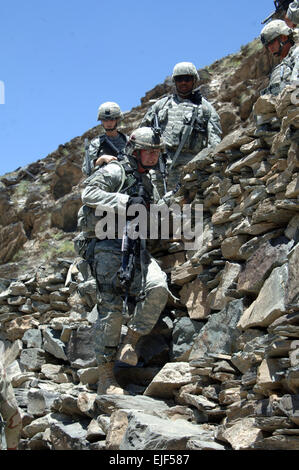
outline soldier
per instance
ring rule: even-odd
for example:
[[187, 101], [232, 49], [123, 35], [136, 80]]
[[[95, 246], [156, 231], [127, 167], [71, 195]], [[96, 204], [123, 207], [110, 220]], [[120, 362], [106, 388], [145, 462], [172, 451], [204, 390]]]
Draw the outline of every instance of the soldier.
[[[172, 76], [175, 87], [174, 93], [159, 100], [148, 110], [140, 124], [142, 126], [154, 126], [156, 116], [158, 119], [158, 123], [161, 129], [166, 148], [168, 173], [167, 181], [169, 190], [174, 189], [179, 179], [179, 170], [205, 147], [213, 146], [219, 143], [221, 139], [221, 130], [220, 119], [214, 108], [206, 99], [202, 97], [200, 91], [196, 88], [199, 78], [196, 68], [191, 62], [182, 62], [175, 65]], [[162, 182], [159, 182], [159, 175], [157, 175], [157, 183], [160, 190]]]
[[[119, 123], [123, 120], [123, 114], [118, 104], [113, 102], [106, 102], [100, 105], [97, 118], [101, 123], [104, 128], [105, 132], [92, 140], [90, 143], [88, 151], [91, 167], [91, 171], [96, 167], [113, 160], [117, 159], [118, 154], [122, 152], [128, 140], [127, 136], [118, 130]], [[88, 171], [88, 162], [85, 160], [82, 167], [82, 172], [87, 176], [89, 176], [90, 171]]]
[[[99, 167], [113, 160], [117, 160], [124, 148], [128, 140], [127, 136], [118, 130], [118, 127], [123, 118], [123, 114], [118, 104], [114, 102], [106, 102], [100, 105], [97, 118], [103, 125], [105, 132], [92, 140], [89, 145], [82, 167], [82, 171], [87, 177]], [[96, 294], [96, 284], [86, 260], [81, 260], [77, 262], [77, 267], [81, 273], [83, 279], [78, 286], [78, 291], [84, 303], [90, 308], [95, 304]], [[81, 232], [75, 240], [75, 249], [81, 257], [82, 246], [84, 251], [86, 241], [84, 236]]]
[[[21, 417], [12, 386], [8, 378], [7, 378], [5, 366], [3, 362], [3, 351], [1, 351], [0, 366], [0, 450], [10, 450], [17, 450], [22, 426], [22, 422]], [[4, 426], [5, 441], [3, 438], [3, 431], [2, 426]]]
[[269, 52], [269, 53], [278, 58], [281, 62], [272, 70], [268, 87], [261, 92], [261, 94], [267, 94], [278, 95], [286, 85], [297, 82], [299, 78], [298, 72], [299, 70], [299, 46], [295, 45], [293, 37], [293, 30], [287, 26], [285, 22], [281, 20], [273, 20], [264, 27], [260, 34], [261, 41]]
[[[136, 260], [136, 269], [130, 288], [130, 295], [137, 297], [134, 312], [128, 324], [128, 332], [119, 348], [123, 318], [123, 299], [120, 281], [118, 274], [122, 261], [122, 240], [118, 238], [118, 227], [115, 228], [116, 238], [99, 240], [96, 236], [96, 225], [101, 219], [94, 211], [100, 206], [105, 211], [113, 211], [120, 214], [122, 208], [125, 214], [129, 207], [135, 204], [148, 205], [158, 200], [158, 195], [148, 174], [149, 170], [157, 164], [163, 142], [157, 139], [151, 128], [139, 128], [132, 133], [125, 150], [127, 156], [121, 161], [112, 161], [92, 174], [85, 182], [85, 188], [82, 193], [82, 200], [86, 210], [79, 212], [79, 226], [89, 237], [90, 242], [88, 248], [94, 275], [97, 281], [97, 287], [98, 319], [95, 326], [95, 349], [99, 373], [98, 394], [112, 393], [123, 394], [123, 389], [118, 385], [113, 372], [115, 359], [135, 366], [139, 362], [135, 348], [139, 338], [152, 330], [166, 304], [168, 297], [166, 274], [162, 272], [158, 264], [144, 247], [144, 243], [140, 240], [141, 253], [137, 249]], [[139, 187], [144, 189], [141, 197]]]

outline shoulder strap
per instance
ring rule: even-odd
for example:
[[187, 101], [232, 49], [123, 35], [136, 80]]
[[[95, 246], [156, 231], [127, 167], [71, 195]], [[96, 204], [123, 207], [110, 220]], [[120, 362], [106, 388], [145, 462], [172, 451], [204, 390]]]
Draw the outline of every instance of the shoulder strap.
[[127, 135], [122, 132], [118, 131], [118, 132], [124, 141], [125, 142], [127, 142], [129, 138]]
[[112, 160], [109, 164], [117, 164], [120, 168], [122, 173], [121, 178], [121, 182], [120, 186], [117, 191], [118, 192], [120, 192], [123, 187], [126, 180], [126, 172], [124, 166], [120, 161], [116, 160]]
[[171, 98], [173, 96], [169, 95], [164, 98], [161, 99], [165, 101], [164, 102], [162, 106], [162, 110], [164, 108], [167, 103]]

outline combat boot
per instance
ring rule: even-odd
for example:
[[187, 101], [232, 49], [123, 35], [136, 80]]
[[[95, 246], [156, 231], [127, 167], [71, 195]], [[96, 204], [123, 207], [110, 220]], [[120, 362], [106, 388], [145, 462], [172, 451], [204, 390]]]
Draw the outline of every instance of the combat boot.
[[128, 364], [133, 366], [137, 365], [138, 361], [138, 357], [135, 349], [138, 341], [141, 336], [140, 334], [135, 331], [134, 331], [129, 328], [126, 335], [121, 343], [117, 353], [117, 360]]
[[115, 378], [114, 371], [114, 362], [108, 362], [98, 366], [99, 378], [98, 383], [97, 394], [101, 395], [108, 394], [116, 394], [121, 395], [125, 394], [124, 390], [120, 387]]

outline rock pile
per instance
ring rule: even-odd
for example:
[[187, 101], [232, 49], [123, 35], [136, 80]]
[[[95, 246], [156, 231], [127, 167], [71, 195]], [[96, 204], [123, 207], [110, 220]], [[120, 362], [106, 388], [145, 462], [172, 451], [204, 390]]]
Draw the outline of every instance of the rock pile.
[[[222, 122], [226, 123], [225, 137], [216, 148], [201, 151], [184, 169], [181, 192], [176, 196], [177, 203], [185, 195], [203, 206], [203, 231], [200, 249], [184, 251], [184, 245], [178, 241], [161, 245], [155, 255], [168, 275], [170, 289], [173, 294], [153, 331], [138, 342], [140, 360], [136, 368], [117, 364], [116, 373], [118, 381], [129, 393], [123, 396], [98, 396], [96, 392], [98, 377], [93, 348], [93, 327], [97, 314], [94, 305], [94, 288], [90, 285], [89, 296], [84, 302], [79, 294], [83, 280], [75, 265], [73, 252], [66, 256], [56, 248], [45, 262], [32, 267], [26, 274], [13, 275], [16, 263], [6, 263], [21, 245], [33, 250], [46, 239], [39, 239], [38, 226], [46, 226], [48, 243], [56, 236], [56, 244], [65, 243], [58, 230], [66, 231], [68, 241], [75, 236], [72, 225], [79, 201], [81, 175], [78, 167], [82, 139], [62, 147], [56, 154], [39, 163], [40, 171], [31, 187], [44, 191], [45, 198], [21, 193], [13, 177], [1, 181], [0, 192], [2, 238], [0, 280], [0, 337], [9, 351], [11, 364], [9, 373], [23, 417], [21, 449], [64, 450], [98, 449], [121, 450], [188, 450], [299, 449], [299, 202], [298, 158], [299, 124], [298, 106], [294, 100], [294, 87], [287, 87], [278, 97], [258, 96], [257, 88], [262, 87], [268, 65], [263, 54], [255, 52], [239, 66], [233, 75], [223, 77], [220, 93], [224, 101], [232, 100], [234, 108], [222, 109]], [[217, 75], [204, 84], [209, 95], [216, 97]], [[153, 101], [169, 90], [165, 83], [150, 93], [148, 98]], [[133, 111], [130, 117], [135, 126], [144, 111], [145, 102], [140, 110]], [[28, 207], [37, 209], [37, 223], [30, 221]], [[5, 195], [9, 187], [14, 187], [9, 198]], [[68, 178], [70, 164], [74, 183]], [[42, 185], [48, 183], [51, 197]], [[247, 76], [248, 88], [243, 86]]]

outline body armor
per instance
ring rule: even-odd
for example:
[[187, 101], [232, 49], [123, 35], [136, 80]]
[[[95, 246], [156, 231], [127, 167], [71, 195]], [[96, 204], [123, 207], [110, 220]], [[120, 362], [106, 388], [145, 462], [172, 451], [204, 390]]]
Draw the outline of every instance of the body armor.
[[[129, 163], [128, 159], [124, 159], [123, 161], [113, 161], [108, 164], [110, 165], [116, 165], [120, 168], [122, 176], [119, 188], [117, 188], [115, 192], [128, 195], [133, 196], [138, 194], [138, 184], [140, 180], [140, 176], [136, 170]], [[83, 204], [78, 213], [78, 229], [81, 230], [81, 234], [82, 243], [87, 240], [87, 244], [90, 240], [90, 239], [95, 237], [95, 228], [101, 217], [95, 216], [95, 209]], [[150, 203], [154, 201], [153, 186], [147, 176], [142, 181], [146, 194], [146, 198]], [[86, 186], [92, 183], [96, 178], [96, 172], [85, 181]], [[78, 249], [76, 249], [79, 254], [84, 257], [83, 255], [87, 245], [85, 244]], [[117, 234], [117, 224], [116, 222], [116, 236]]]

